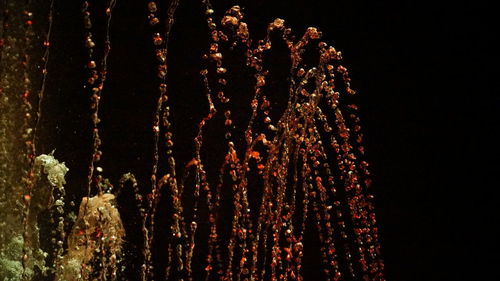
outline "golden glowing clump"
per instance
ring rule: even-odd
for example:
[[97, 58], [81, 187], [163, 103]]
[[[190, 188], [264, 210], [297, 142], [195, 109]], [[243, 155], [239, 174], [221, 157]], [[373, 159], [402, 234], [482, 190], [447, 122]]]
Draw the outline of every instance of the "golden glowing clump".
[[[121, 251], [121, 245], [125, 234], [119, 213], [114, 204], [115, 197], [113, 194], [105, 193], [90, 198], [84, 197], [80, 205], [78, 216], [71, 232], [68, 237], [68, 244], [67, 253], [65, 254], [56, 280], [62, 280], [66, 281], [77, 280], [89, 280], [92, 275], [100, 277], [105, 276], [110, 276], [110, 280], [116, 279], [117, 261], [117, 257]], [[85, 269], [80, 267], [85, 264]]]

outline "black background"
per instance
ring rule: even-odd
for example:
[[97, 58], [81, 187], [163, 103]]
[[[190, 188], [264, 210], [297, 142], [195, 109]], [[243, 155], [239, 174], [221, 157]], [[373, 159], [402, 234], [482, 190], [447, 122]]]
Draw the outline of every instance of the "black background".
[[[218, 16], [234, 4], [242, 5], [252, 33], [261, 38], [267, 24], [277, 17], [283, 18], [296, 34], [301, 34], [309, 26], [317, 27], [324, 32], [324, 40], [344, 53], [344, 63], [352, 74], [354, 88], [358, 91], [368, 159], [372, 168], [381, 240], [388, 280], [397, 281], [422, 280], [482, 280], [496, 270], [493, 247], [498, 244], [498, 236], [493, 229], [498, 211], [495, 194], [498, 150], [495, 132], [499, 129], [495, 113], [499, 110], [498, 81], [494, 72], [498, 55], [492, 43], [498, 38], [491, 6], [475, 1], [455, 1], [451, 4], [434, 1], [281, 1], [220, 1], [212, 1]], [[120, 174], [133, 170], [143, 182], [148, 182], [152, 159], [152, 143], [151, 122], [156, 101], [154, 59], [145, 1], [118, 0], [111, 27], [112, 50], [109, 65], [109, 76], [103, 95], [100, 114], [104, 156], [101, 164], [105, 170], [105, 175], [115, 182]], [[56, 4], [47, 89], [39, 153], [47, 153], [56, 148], [56, 156], [70, 167], [68, 186], [75, 199], [84, 194], [91, 139], [88, 111], [88, 91], [84, 88], [86, 51], [83, 45], [84, 32], [79, 2], [57, 0]], [[201, 93], [199, 83], [191, 81], [201, 65], [201, 53], [206, 50], [207, 35], [200, 1], [181, 0], [172, 35], [170, 53], [172, 100], [177, 106], [173, 113], [174, 127], [187, 120], [186, 135], [194, 134], [194, 123], [202, 116], [192, 95]], [[191, 143], [177, 142], [179, 154], [189, 160]], [[96, 29], [97, 54], [102, 37], [102, 30]], [[94, 24], [102, 26], [102, 16]]]

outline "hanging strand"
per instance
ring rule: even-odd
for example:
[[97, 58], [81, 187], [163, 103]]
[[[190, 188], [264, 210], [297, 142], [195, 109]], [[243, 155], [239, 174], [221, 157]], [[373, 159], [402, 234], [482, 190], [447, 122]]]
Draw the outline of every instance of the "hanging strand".
[[30, 226], [33, 222], [30, 221], [30, 215], [31, 199], [33, 194], [34, 180], [34, 175], [33, 168], [35, 155], [34, 154], [33, 130], [31, 129], [32, 115], [32, 108], [30, 100], [31, 96], [31, 82], [29, 72], [30, 62], [31, 64], [29, 52], [31, 47], [33, 35], [33, 15], [31, 11], [31, 1], [26, 1], [23, 13], [23, 17], [24, 36], [21, 49], [22, 67], [22, 90], [21, 97], [24, 121], [22, 128], [22, 136], [26, 146], [24, 157], [25, 164], [27, 168], [23, 173], [23, 181], [26, 185], [26, 189], [23, 197], [24, 201], [23, 222], [24, 231], [23, 232], [23, 253], [22, 260], [23, 272], [22, 276], [23, 280], [29, 280], [32, 261], [32, 247], [34, 247], [33, 234], [30, 230]]
[[[96, 45], [93, 39], [92, 28], [92, 22], [90, 10], [90, 1], [83, 1], [82, 10], [84, 28], [87, 30], [85, 37], [85, 46], [87, 50], [88, 57], [86, 66], [89, 71], [89, 76], [84, 87], [90, 90], [91, 94], [90, 98], [91, 102], [90, 106], [92, 127], [92, 155], [88, 169], [88, 174], [87, 199], [84, 203], [84, 208], [83, 217], [85, 218], [89, 211], [89, 202], [91, 201], [92, 185], [95, 184], [99, 196], [103, 195], [103, 186], [106, 186], [102, 176], [94, 176], [95, 172], [102, 173], [102, 167], [96, 167], [96, 163], [100, 161], [102, 154], [100, 149], [102, 142], [100, 138], [98, 124], [100, 123], [99, 112], [100, 101], [106, 80], [108, 68], [108, 58], [111, 50], [110, 31], [112, 12], [116, 4], [116, 0], [109, 0], [105, 10], [106, 21], [105, 30], [105, 38], [102, 58], [99, 66], [94, 59], [94, 48]], [[100, 257], [102, 261], [102, 267], [100, 273], [103, 278], [107, 278], [105, 260], [105, 253], [101, 251]], [[92, 274], [90, 265], [82, 264], [82, 274], [85, 276]], [[92, 249], [89, 245], [91, 238], [89, 233], [85, 232], [85, 251]], [[98, 247], [105, 247], [101, 243]], [[94, 253], [86, 253], [90, 256]]]
[[[151, 260], [151, 247], [153, 242], [155, 227], [155, 218], [157, 206], [161, 192], [161, 187], [166, 185], [170, 187], [173, 194], [177, 192], [177, 187], [171, 185], [176, 185], [175, 174], [175, 160], [171, 154], [171, 150], [173, 145], [172, 134], [170, 130], [169, 111], [169, 107], [165, 105], [168, 99], [167, 78], [168, 67], [167, 62], [168, 43], [170, 38], [170, 33], [173, 26], [175, 12], [179, 4], [180, 0], [171, 0], [166, 16], [165, 29], [163, 33], [157, 32], [153, 32], [153, 44], [156, 48], [155, 53], [157, 59], [159, 63], [157, 67], [157, 76], [160, 81], [158, 88], [159, 94], [153, 122], [153, 137], [154, 141], [153, 148], [153, 165], [151, 177], [151, 194], [148, 198], [148, 212], [145, 216], [149, 217], [147, 231], [143, 231], [144, 237], [147, 242], [143, 251], [144, 257], [144, 262], [141, 269], [141, 277], [143, 281], [148, 280], [153, 278], [153, 268]], [[168, 167], [169, 174], [164, 176], [161, 185], [157, 183], [159, 158], [160, 124], [160, 118], [165, 129], [164, 137], [167, 149]], [[151, 26], [156, 30], [160, 21], [157, 16], [158, 10], [156, 1], [150, 1], [147, 6], [149, 12], [148, 19]], [[172, 256], [172, 251], [169, 247], [167, 264], [169, 264]], [[172, 224], [177, 225], [178, 221]], [[166, 273], [168, 277], [169, 270]]]
[[37, 135], [39, 128], [41, 120], [43, 108], [42, 106], [45, 93], [46, 83], [47, 78], [48, 74], [48, 65], [50, 53], [50, 42], [52, 30], [53, 23], [54, 7], [55, 0], [51, 0], [50, 2], [48, 18], [48, 26], [45, 39], [43, 43], [45, 50], [42, 59], [43, 64], [42, 71], [42, 81], [40, 89], [38, 93], [38, 101], [37, 116], [36, 123], [34, 127], [33, 138], [33, 152], [36, 156], [36, 151]]

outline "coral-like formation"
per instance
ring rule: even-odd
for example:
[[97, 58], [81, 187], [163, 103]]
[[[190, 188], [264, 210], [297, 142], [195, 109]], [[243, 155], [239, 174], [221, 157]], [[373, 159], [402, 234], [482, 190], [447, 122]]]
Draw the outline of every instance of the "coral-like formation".
[[[44, 275], [48, 269], [45, 264], [45, 260], [49, 254], [41, 249], [40, 244], [38, 221], [39, 214], [55, 205], [57, 208], [59, 204], [54, 204], [54, 188], [58, 189], [59, 193], [64, 194], [65, 176], [68, 170], [64, 163], [60, 163], [52, 154], [47, 155], [43, 154], [35, 158], [34, 170], [36, 185], [36, 191], [31, 195], [25, 195], [24, 200], [30, 202], [23, 236], [23, 231], [17, 224], [5, 224], [11, 231], [10, 239], [0, 253], [0, 280], [5, 281], [15, 281], [33, 278], [36, 274], [40, 274]], [[24, 265], [22, 258], [25, 254]]]
[[112, 280], [116, 277], [116, 265], [118, 257], [121, 252], [121, 246], [125, 233], [119, 213], [115, 205], [115, 197], [113, 194], [106, 193], [89, 198], [84, 197], [80, 205], [78, 217], [68, 238], [68, 247], [62, 263], [57, 273], [56, 280], [65, 281], [88, 280], [91, 276], [108, 277]]
[[57, 159], [55, 159], [52, 154], [48, 155], [43, 154], [36, 157], [35, 162], [35, 169], [41, 171], [47, 175], [47, 179], [53, 187], [62, 188], [66, 184], [65, 177], [66, 174], [69, 170], [64, 163], [60, 163]]
[[17, 281], [21, 280], [21, 274], [23, 271], [23, 267], [21, 261], [19, 257], [22, 256], [23, 240], [22, 235], [16, 235], [12, 236], [10, 242], [6, 246], [0, 253], [0, 280], [5, 281]]

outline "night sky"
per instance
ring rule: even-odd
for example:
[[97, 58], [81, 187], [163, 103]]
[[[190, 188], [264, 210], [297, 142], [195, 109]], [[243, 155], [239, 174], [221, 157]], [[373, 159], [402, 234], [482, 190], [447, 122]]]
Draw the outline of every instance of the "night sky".
[[[393, 281], [485, 280], [480, 277], [491, 276], [495, 268], [493, 260], [486, 256], [499, 237], [492, 228], [497, 223], [498, 205], [494, 190], [499, 186], [493, 181], [497, 176], [498, 141], [494, 136], [498, 128], [498, 119], [494, 115], [500, 108], [497, 77], [493, 74], [499, 54], [492, 45], [499, 33], [493, 26], [493, 8], [475, 1], [455, 1], [452, 6], [436, 1], [299, 1], [271, 0], [227, 1], [212, 1], [218, 16], [234, 4], [244, 7], [245, 17], [254, 36], [261, 37], [267, 24], [277, 17], [283, 18], [298, 36], [308, 27], [314, 26], [323, 31], [325, 41], [343, 52], [345, 65], [352, 75], [352, 85], [358, 92], [358, 99], [365, 136], [366, 156], [371, 165], [379, 226], [387, 279]], [[109, 74], [101, 104], [102, 163], [106, 176], [115, 182], [121, 174], [132, 170], [143, 182], [148, 182], [152, 159], [152, 143], [151, 122], [156, 101], [154, 57], [145, 1], [118, 0], [111, 27], [112, 50], [109, 63]], [[44, 113], [48, 117], [42, 120], [41, 154], [56, 148], [56, 157], [70, 167], [68, 186], [75, 198], [84, 194], [91, 139], [88, 111], [89, 100], [83, 87], [86, 78], [85, 65], [84, 33], [79, 2], [56, 0], [51, 56]], [[173, 122], [183, 126], [179, 138], [188, 137], [194, 133], [196, 121], [203, 115], [193, 95], [201, 93], [200, 84], [191, 80], [202, 62], [201, 55], [208, 39], [200, 1], [181, 0], [172, 34], [170, 52]], [[190, 160], [192, 149], [188, 142], [177, 141], [180, 159]]]

